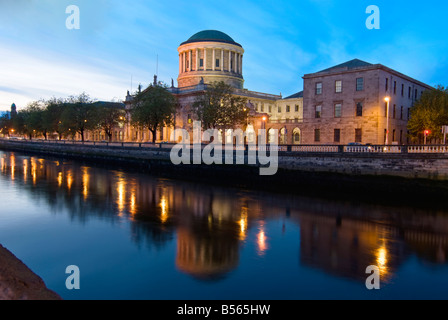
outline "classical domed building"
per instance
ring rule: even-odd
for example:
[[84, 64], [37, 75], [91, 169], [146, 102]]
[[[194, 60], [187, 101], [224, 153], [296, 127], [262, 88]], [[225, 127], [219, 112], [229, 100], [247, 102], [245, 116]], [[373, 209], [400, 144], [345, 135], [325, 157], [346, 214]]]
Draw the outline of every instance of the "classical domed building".
[[[268, 133], [268, 139], [272, 139], [273, 128], [280, 131], [279, 142], [294, 144], [299, 144], [301, 139], [300, 130], [297, 125], [303, 121], [303, 96], [300, 92], [292, 96], [283, 99], [281, 95], [256, 92], [244, 88], [243, 65], [243, 59], [245, 51], [242, 45], [225, 33], [215, 30], [205, 30], [195, 34], [178, 46], [179, 60], [179, 72], [177, 80], [179, 86], [175, 87], [173, 80], [169, 90], [177, 99], [179, 105], [175, 119], [175, 126], [171, 128], [164, 128], [158, 133], [157, 141], [169, 141], [175, 129], [185, 129], [191, 132], [195, 118], [192, 110], [192, 106], [198, 97], [203, 94], [209, 85], [215, 82], [223, 82], [231, 86], [235, 95], [244, 97], [248, 100], [247, 107], [251, 111], [247, 123], [244, 127], [250, 139], [255, 139], [258, 129], [266, 129]], [[140, 130], [127, 126], [125, 136], [127, 141], [151, 141], [151, 133], [147, 130]], [[132, 103], [132, 98], [128, 93], [126, 103], [130, 109]], [[230, 131], [224, 135], [231, 140]], [[179, 137], [175, 136], [174, 141], [178, 141]], [[156, 76], [153, 83], [157, 83]]]
[[179, 68], [178, 87], [184, 87], [195, 86], [202, 82], [209, 83], [222, 81], [238, 89], [243, 89], [244, 82], [242, 73], [243, 69], [243, 57], [244, 51], [243, 47], [226, 34], [222, 32], [213, 30], [206, 30], [195, 34], [186, 41], [182, 43], [178, 49], [179, 55]]

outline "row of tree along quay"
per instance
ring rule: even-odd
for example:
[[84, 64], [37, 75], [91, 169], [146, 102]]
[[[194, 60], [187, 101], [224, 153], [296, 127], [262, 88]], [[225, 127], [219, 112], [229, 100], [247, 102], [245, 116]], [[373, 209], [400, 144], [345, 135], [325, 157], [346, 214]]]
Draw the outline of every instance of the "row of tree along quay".
[[[15, 114], [5, 115], [0, 119], [0, 133], [5, 136], [10, 134], [26, 136], [30, 140], [41, 137], [47, 140], [56, 137], [60, 140], [65, 139], [74, 139], [77, 134], [84, 140], [86, 131], [100, 130], [104, 132], [106, 137], [111, 141], [113, 136], [113, 127], [122, 126], [128, 121], [135, 127], [141, 129], [147, 129], [151, 132], [155, 143], [156, 132], [164, 127], [173, 126], [175, 122], [177, 103], [175, 96], [168, 91], [168, 87], [161, 82], [157, 84], [152, 84], [143, 91], [141, 85], [133, 95], [133, 101], [128, 118], [123, 102], [106, 102], [94, 101], [89, 95], [85, 93], [67, 98], [53, 98], [46, 100], [34, 101]], [[232, 94], [232, 87], [222, 82], [210, 84], [204, 94], [199, 97], [193, 106], [193, 111], [197, 119], [201, 121], [205, 130], [210, 129], [225, 129], [234, 128], [247, 122], [249, 111], [246, 98], [239, 97]]]
[[85, 131], [99, 129], [104, 131], [107, 137], [111, 140], [113, 127], [125, 122], [125, 113], [124, 106], [120, 103], [108, 103], [96, 102], [91, 99], [88, 94], [83, 93], [77, 96], [71, 96], [65, 99], [54, 97], [48, 100], [41, 100], [32, 102], [25, 108], [17, 112], [17, 114], [5, 115], [0, 119], [0, 124], [1, 132], [8, 136], [12, 133], [25, 136], [32, 140], [33, 138], [42, 137], [46, 140], [56, 135], [59, 139], [68, 138], [74, 139], [75, 135], [79, 134], [83, 142]]

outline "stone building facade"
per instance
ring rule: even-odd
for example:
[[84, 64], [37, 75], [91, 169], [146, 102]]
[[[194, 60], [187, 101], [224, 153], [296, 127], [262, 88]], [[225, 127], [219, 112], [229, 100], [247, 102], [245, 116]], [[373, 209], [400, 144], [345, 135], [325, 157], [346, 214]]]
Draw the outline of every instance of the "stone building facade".
[[[380, 64], [372, 64], [356, 59], [316, 73], [304, 75], [304, 122], [302, 127], [304, 144], [345, 144], [354, 143], [384, 145], [388, 131], [388, 144], [407, 144], [407, 125], [410, 115], [410, 109], [425, 91], [432, 88], [425, 84]], [[385, 99], [389, 97], [389, 103]]]
[[[303, 91], [285, 98], [279, 95], [256, 92], [244, 88], [243, 66], [244, 48], [227, 34], [214, 30], [205, 30], [194, 35], [178, 46], [179, 64], [178, 86], [174, 87], [174, 81], [169, 91], [177, 97], [178, 104], [174, 127], [161, 129], [157, 136], [157, 142], [177, 142], [180, 137], [176, 135], [176, 129], [185, 129], [191, 132], [195, 118], [192, 107], [197, 98], [204, 93], [210, 83], [222, 81], [232, 86], [235, 95], [247, 98], [250, 115], [244, 128], [251, 137], [255, 137], [259, 129], [267, 129], [267, 141], [273, 141], [278, 133], [278, 143], [292, 145], [304, 144], [315, 145], [340, 145], [353, 143], [383, 145], [386, 141], [390, 144], [408, 144], [407, 124], [410, 116], [410, 109], [425, 91], [433, 88], [425, 84], [380, 64], [372, 64], [356, 59], [347, 62], [319, 72], [303, 75]], [[149, 130], [140, 130], [129, 125], [124, 128], [123, 141], [149, 142], [153, 139]], [[128, 111], [132, 108], [132, 97], [128, 94], [125, 104]], [[225, 131], [222, 139], [231, 139]], [[389, 96], [389, 102], [384, 101]]]

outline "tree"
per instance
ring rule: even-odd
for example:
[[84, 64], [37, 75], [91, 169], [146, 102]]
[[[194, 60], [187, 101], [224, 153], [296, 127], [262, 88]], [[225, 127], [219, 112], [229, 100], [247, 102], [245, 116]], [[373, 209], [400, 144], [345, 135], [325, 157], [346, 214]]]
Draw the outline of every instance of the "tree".
[[12, 121], [9, 114], [4, 114], [4, 115], [0, 117], [0, 132], [3, 136], [7, 135], [8, 137], [10, 134], [10, 130], [13, 129]]
[[247, 107], [247, 99], [233, 94], [233, 90], [231, 86], [226, 84], [223, 82], [215, 82], [208, 86], [204, 94], [199, 97], [193, 105], [193, 111], [205, 130], [213, 128], [214, 129], [230, 129], [246, 123], [249, 111]]
[[84, 135], [86, 131], [95, 128], [98, 124], [96, 115], [92, 100], [85, 92], [76, 97], [72, 96], [65, 102], [63, 111], [61, 124], [64, 131], [67, 132], [71, 132], [72, 135], [79, 133], [83, 142], [85, 141]]
[[424, 136], [424, 132], [428, 129], [431, 133], [429, 139], [441, 140], [442, 136], [441, 127], [448, 124], [448, 88], [438, 85], [435, 90], [429, 90], [424, 92], [421, 98], [411, 109], [411, 116], [408, 125], [409, 134], [413, 142], [422, 143]]
[[137, 127], [148, 129], [152, 134], [152, 140], [154, 144], [156, 141], [156, 134], [158, 130], [164, 127], [170, 126], [174, 124], [174, 117], [176, 110], [176, 100], [172, 94], [167, 90], [167, 86], [162, 84], [157, 85], [150, 85], [146, 90], [137, 92], [134, 101], [133, 107], [131, 113], [132, 124]]
[[45, 102], [45, 108], [42, 117], [42, 129], [46, 132], [44, 135], [45, 139], [47, 139], [48, 134], [52, 134], [56, 132], [58, 135], [59, 140], [61, 140], [63, 135], [65, 132], [64, 127], [62, 124], [62, 117], [64, 109], [64, 103], [63, 99], [58, 99], [53, 97]]
[[125, 113], [123, 104], [110, 102], [111, 103], [94, 103], [93, 106], [95, 109], [97, 120], [98, 126], [104, 131], [108, 138], [109, 142], [113, 141], [112, 140], [113, 134], [113, 129], [117, 126], [123, 125], [125, 121]]
[[35, 137], [40, 133], [46, 135], [46, 131], [42, 128], [42, 118], [44, 110], [42, 103], [42, 101], [34, 101], [28, 105], [25, 109], [19, 111], [17, 115], [13, 121], [15, 129], [18, 133], [28, 136], [30, 140]]

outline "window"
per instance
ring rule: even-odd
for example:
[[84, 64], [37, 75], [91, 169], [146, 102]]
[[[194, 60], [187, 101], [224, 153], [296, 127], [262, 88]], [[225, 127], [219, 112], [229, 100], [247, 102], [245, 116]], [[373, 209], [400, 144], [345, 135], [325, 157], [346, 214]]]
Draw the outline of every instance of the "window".
[[204, 59], [200, 59], [200, 65], [198, 66], [203, 67], [204, 65]]
[[393, 110], [393, 119], [397, 118], [396, 117], [396, 106], [394, 103]]
[[356, 81], [356, 91], [363, 91], [364, 89], [364, 79], [362, 78], [357, 78]]
[[403, 98], [404, 96], [404, 84], [402, 84], [401, 95]]
[[315, 111], [315, 118], [321, 118], [322, 112], [322, 106], [316, 106]]
[[341, 93], [342, 91], [342, 82], [343, 81], [339, 80], [335, 82], [335, 92], [337, 93]]
[[400, 130], [400, 145], [404, 144], [403, 143], [403, 130]]
[[411, 92], [412, 88], [410, 87], [409, 86], [408, 94], [408, 98], [411, 99]]
[[216, 59], [216, 67], [219, 68], [220, 66], [220, 60], [218, 59]]
[[358, 102], [356, 106], [356, 116], [358, 117], [362, 117], [363, 115], [363, 104], [362, 102]]
[[288, 114], [291, 110], [290, 106], [286, 106], [286, 111]]
[[396, 130], [395, 129], [393, 130], [392, 141], [395, 142], [396, 140]]
[[404, 110], [403, 106], [401, 106], [400, 117], [401, 120], [403, 120], [403, 112]]
[[269, 105], [269, 113], [272, 113], [272, 107], [273, 106]]
[[282, 108], [280, 105], [278, 108], [278, 113], [282, 113]]
[[388, 80], [390, 79], [386, 78], [385, 91], [387, 92], [389, 88], [389, 81]]
[[357, 143], [361, 143], [362, 141], [362, 129], [355, 129], [355, 142]]
[[334, 115], [335, 118], [341, 118], [342, 116], [342, 104], [335, 104], [335, 108]]
[[397, 88], [397, 83], [398, 82], [394, 81], [394, 94], [396, 94]]
[[295, 112], [299, 112], [299, 106], [297, 105], [295, 105]]
[[341, 137], [341, 130], [339, 129], [334, 129], [334, 142], [336, 143], [340, 143]]
[[320, 142], [320, 129], [315, 129], [314, 134], [315, 142]]
[[261, 104], [260, 111], [263, 113], [265, 109], [264, 106], [264, 104]]
[[407, 113], [407, 119], [410, 120], [410, 108], [408, 108]]
[[418, 98], [418, 91], [419, 90], [415, 89], [415, 100], [419, 99]]
[[318, 95], [322, 94], [322, 83], [320, 82], [318, 83], [316, 83], [316, 95]]

